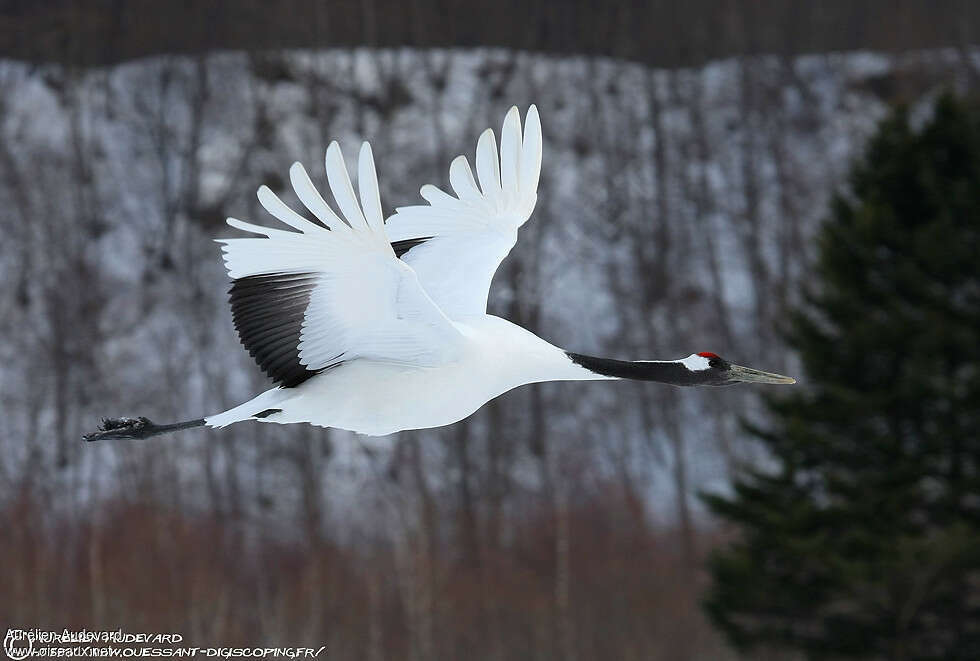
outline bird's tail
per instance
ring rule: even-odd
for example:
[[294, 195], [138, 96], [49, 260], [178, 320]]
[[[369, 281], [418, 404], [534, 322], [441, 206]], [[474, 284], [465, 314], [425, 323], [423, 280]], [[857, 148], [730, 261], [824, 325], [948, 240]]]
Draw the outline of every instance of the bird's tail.
[[280, 404], [291, 396], [292, 390], [277, 387], [266, 391], [246, 402], [223, 412], [205, 417], [204, 422], [208, 427], [219, 428], [227, 426], [236, 422], [253, 419], [263, 419], [268, 412], [276, 410]]

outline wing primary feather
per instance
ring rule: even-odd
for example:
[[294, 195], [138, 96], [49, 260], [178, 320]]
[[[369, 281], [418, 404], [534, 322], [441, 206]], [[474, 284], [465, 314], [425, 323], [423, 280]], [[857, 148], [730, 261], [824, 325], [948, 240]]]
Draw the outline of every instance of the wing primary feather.
[[[268, 238], [275, 236], [295, 236], [295, 232], [260, 226], [234, 218], [228, 217], [225, 222], [232, 227], [244, 231], [265, 236]], [[215, 239], [220, 243], [224, 243], [237, 239]]]
[[345, 231], [350, 227], [336, 215], [323, 198], [311, 180], [304, 166], [300, 162], [296, 162], [290, 167], [289, 174], [292, 186], [298, 198], [309, 211], [328, 228], [334, 231]]
[[501, 184], [504, 195], [516, 201], [518, 197], [519, 186], [520, 159], [522, 150], [520, 116], [517, 106], [513, 106], [508, 112], [504, 120], [501, 132], [500, 159]]
[[499, 163], [495, 137], [492, 129], [488, 129], [479, 137], [476, 155], [476, 162], [477, 174], [484, 197], [496, 207], [501, 194]]
[[267, 186], [261, 185], [257, 192], [257, 196], [262, 206], [273, 216], [284, 223], [302, 232], [307, 233], [316, 231], [317, 227], [290, 208], [273, 192]]
[[371, 146], [368, 142], [364, 142], [361, 147], [358, 162], [358, 185], [363, 213], [369, 227], [376, 233], [383, 233], [383, 216], [376, 170]]
[[466, 157], [461, 155], [453, 160], [450, 166], [450, 183], [460, 200], [472, 203], [479, 203], [482, 199], [482, 195], [473, 176], [470, 166]]
[[447, 207], [460, 206], [460, 201], [435, 186], [427, 183], [420, 188], [420, 194], [428, 203], [434, 207], [438, 207], [443, 206]]
[[535, 105], [531, 105], [526, 115], [523, 140], [523, 147], [521, 151], [520, 179], [519, 188], [522, 198], [536, 199], [536, 194], [541, 169], [543, 141], [539, 116]]
[[340, 209], [353, 229], [370, 229], [360, 209], [350, 180], [339, 144], [333, 140], [327, 150], [325, 160], [328, 184]]

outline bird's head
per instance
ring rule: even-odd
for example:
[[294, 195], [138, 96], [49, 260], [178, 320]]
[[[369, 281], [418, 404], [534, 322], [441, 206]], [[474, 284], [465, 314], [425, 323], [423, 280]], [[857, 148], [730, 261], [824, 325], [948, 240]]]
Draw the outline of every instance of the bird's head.
[[719, 386], [730, 385], [742, 382], [773, 384], [792, 384], [797, 382], [794, 378], [777, 374], [757, 370], [733, 364], [712, 352], [700, 352], [689, 356], [680, 362], [697, 377], [697, 385], [712, 385]]

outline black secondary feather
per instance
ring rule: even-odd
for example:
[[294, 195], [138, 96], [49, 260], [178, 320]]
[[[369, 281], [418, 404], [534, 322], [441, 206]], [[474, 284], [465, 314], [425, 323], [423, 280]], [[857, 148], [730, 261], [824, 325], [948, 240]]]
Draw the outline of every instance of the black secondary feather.
[[300, 364], [299, 347], [302, 325], [311, 294], [316, 285], [317, 275], [312, 273], [277, 273], [243, 277], [234, 280], [229, 292], [234, 324], [242, 343], [264, 372], [283, 387], [295, 387], [318, 372]]
[[413, 248], [424, 243], [433, 237], [422, 237], [420, 238], [407, 239], [396, 241], [391, 243], [392, 248], [396, 256], [400, 258]]

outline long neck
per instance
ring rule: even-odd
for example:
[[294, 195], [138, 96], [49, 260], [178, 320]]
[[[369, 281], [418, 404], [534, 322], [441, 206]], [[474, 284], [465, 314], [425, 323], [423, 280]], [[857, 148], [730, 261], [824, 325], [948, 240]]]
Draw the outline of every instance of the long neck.
[[[540, 382], [618, 379], [631, 379], [653, 381], [676, 385], [697, 385], [703, 383], [703, 375], [683, 364], [683, 361], [622, 361], [585, 355], [567, 351], [550, 343], [518, 325], [497, 317], [488, 315], [468, 321], [469, 332], [477, 338], [477, 344], [482, 346], [481, 354], [487, 357], [485, 367], [489, 380], [500, 386], [499, 393], [521, 385]], [[507, 360], [500, 360], [501, 355], [507, 355]]]
[[575, 365], [601, 377], [649, 381], [653, 381], [680, 386], [690, 386], [699, 384], [703, 380], [700, 374], [687, 368], [681, 361], [623, 361], [574, 353], [575, 352], [564, 352]]

